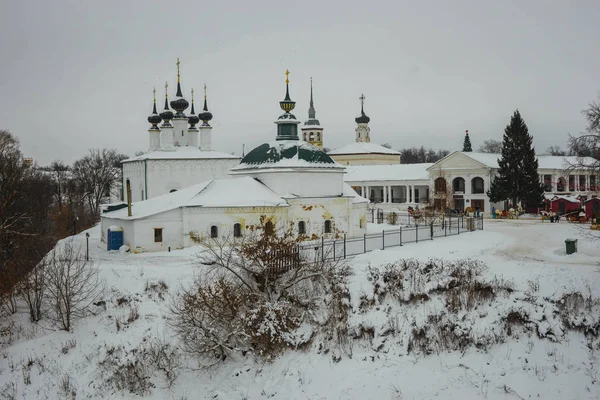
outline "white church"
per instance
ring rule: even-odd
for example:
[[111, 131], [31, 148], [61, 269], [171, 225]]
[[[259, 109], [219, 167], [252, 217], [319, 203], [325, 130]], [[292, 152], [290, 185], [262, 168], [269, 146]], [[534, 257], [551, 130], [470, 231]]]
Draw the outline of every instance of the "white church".
[[[299, 139], [298, 130], [299, 122], [291, 112], [296, 106], [289, 96], [289, 81], [286, 76], [286, 97], [279, 105], [284, 112], [275, 122], [278, 131], [274, 142], [262, 144], [251, 151], [231, 169], [229, 178], [212, 178], [185, 188], [186, 182], [177, 183], [184, 189], [160, 195], [149, 195], [147, 200], [133, 202], [130, 207], [102, 213], [102, 238], [106, 241], [109, 230], [123, 232], [123, 243], [135, 252], [183, 248], [194, 244], [192, 237], [240, 237], [253, 231], [263, 218], [278, 226], [290, 229], [297, 235], [310, 239], [360, 236], [366, 233], [366, 217], [368, 202], [344, 182], [345, 167], [337, 163], [321, 149]], [[166, 152], [175, 147], [196, 147], [195, 135], [184, 136], [177, 146], [170, 133], [163, 134], [165, 126], [159, 131], [152, 129], [160, 122], [154, 116], [151, 121], [151, 147], [162, 146], [157, 151]], [[179, 95], [170, 105], [180, 113], [185, 109]], [[131, 193], [136, 188], [130, 175], [123, 179], [130, 179]], [[159, 116], [163, 121], [172, 119], [164, 112]], [[175, 132], [185, 132], [180, 122]], [[177, 175], [170, 175], [174, 185]], [[207, 116], [201, 113], [199, 119]], [[182, 117], [181, 123], [188, 121]]]
[[[130, 181], [132, 201], [141, 201], [179, 190], [210, 179], [228, 177], [228, 171], [239, 163], [240, 157], [212, 150], [212, 128], [209, 123], [213, 117], [207, 107], [206, 84], [204, 88], [204, 106], [202, 111], [196, 116], [194, 101], [194, 93], [192, 88], [191, 108], [189, 116], [184, 113], [190, 104], [183, 96], [181, 88], [180, 63], [177, 59], [177, 89], [175, 97], [169, 104], [175, 113], [169, 109], [168, 84], [165, 84], [165, 97], [164, 110], [158, 115], [155, 96], [152, 114], [147, 119], [151, 125], [149, 129], [149, 147], [147, 153], [122, 161], [122, 187], [126, 188], [126, 181]], [[196, 127], [201, 121], [201, 125]]]

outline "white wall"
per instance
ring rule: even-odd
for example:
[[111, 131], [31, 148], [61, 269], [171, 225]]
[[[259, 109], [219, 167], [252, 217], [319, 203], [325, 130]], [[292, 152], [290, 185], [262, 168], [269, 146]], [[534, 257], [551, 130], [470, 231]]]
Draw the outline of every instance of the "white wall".
[[[123, 163], [123, 184], [130, 179], [133, 202], [140, 201], [168, 193], [173, 189], [178, 190], [215, 178], [224, 178], [229, 177], [228, 173], [231, 168], [239, 164], [239, 159], [185, 159], [181, 160], [146, 160]], [[144, 180], [145, 174], [145, 168], [147, 168], [147, 194]]]

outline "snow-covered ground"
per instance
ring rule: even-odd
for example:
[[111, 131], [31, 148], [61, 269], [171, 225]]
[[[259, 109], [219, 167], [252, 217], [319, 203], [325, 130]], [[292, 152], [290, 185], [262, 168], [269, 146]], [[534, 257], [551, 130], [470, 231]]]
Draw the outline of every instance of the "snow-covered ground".
[[[287, 351], [269, 364], [248, 357], [227, 361], [211, 371], [196, 371], [192, 360], [187, 360], [172, 388], [159, 373], [151, 379], [155, 387], [146, 397], [152, 399], [477, 399], [600, 399], [600, 361], [588, 338], [581, 331], [564, 329], [557, 311], [560, 299], [566, 294], [578, 292], [593, 299], [600, 299], [600, 239], [591, 239], [578, 225], [542, 223], [538, 220], [485, 221], [485, 230], [367, 253], [349, 260], [353, 273], [349, 280], [352, 311], [348, 322], [350, 330], [370, 328], [373, 336], [352, 340], [339, 360], [330, 353], [320, 355], [315, 346], [299, 351]], [[141, 398], [126, 391], [117, 391], [105, 382], [107, 378], [99, 365], [115, 352], [139, 348], [148, 338], [158, 337], [167, 342], [176, 343], [176, 339], [166, 326], [168, 298], [183, 285], [188, 285], [200, 271], [194, 262], [195, 248], [165, 253], [129, 254], [105, 251], [98, 227], [90, 230], [90, 255], [98, 264], [107, 283], [106, 310], [97, 306], [96, 315], [75, 322], [73, 332], [58, 331], [45, 322], [30, 325], [24, 306], [14, 317], [18, 324], [11, 344], [0, 345], [0, 400], [15, 392], [15, 399], [96, 398]], [[469, 346], [463, 351], [406, 352], [411, 329], [427, 322], [429, 315], [443, 315], [443, 304], [433, 298], [429, 301], [402, 303], [391, 298], [375, 297], [373, 271], [398, 260], [410, 258], [422, 260], [439, 258], [450, 261], [468, 258], [482, 261], [489, 268], [483, 272], [486, 279], [497, 279], [509, 283], [515, 289], [469, 311], [460, 311], [450, 317], [462, 329], [469, 329], [469, 335], [484, 338], [496, 329], [504, 312], [512, 307], [526, 311], [532, 331], [508, 337], [491, 346]], [[566, 256], [564, 241], [568, 238], [578, 238], [578, 253]], [[582, 316], [586, 325], [599, 327], [600, 314]], [[394, 320], [399, 327], [393, 335], [382, 334], [382, 327]], [[361, 309], [361, 298], [372, 302], [369, 308]], [[165, 281], [167, 292], [161, 293], [159, 281]], [[85, 247], [84, 233], [75, 238]], [[128, 318], [133, 310], [137, 310], [139, 318]]]

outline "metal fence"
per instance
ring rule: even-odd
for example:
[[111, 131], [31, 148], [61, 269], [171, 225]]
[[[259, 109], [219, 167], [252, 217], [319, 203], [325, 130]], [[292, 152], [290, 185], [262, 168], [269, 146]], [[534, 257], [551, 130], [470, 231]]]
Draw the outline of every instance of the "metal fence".
[[417, 225], [405, 226], [400, 226], [396, 229], [384, 230], [380, 233], [365, 234], [361, 237], [349, 238], [344, 237], [339, 239], [327, 240], [323, 238], [319, 241], [299, 245], [299, 252], [304, 259], [318, 261], [342, 259], [375, 250], [398, 246], [457, 235], [470, 233], [483, 229], [484, 224], [483, 217], [447, 216], [444, 221], [431, 225]]

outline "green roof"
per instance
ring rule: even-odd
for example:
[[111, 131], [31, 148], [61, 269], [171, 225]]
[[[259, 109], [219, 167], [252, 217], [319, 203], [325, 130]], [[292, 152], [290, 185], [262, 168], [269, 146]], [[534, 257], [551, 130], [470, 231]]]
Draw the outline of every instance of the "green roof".
[[231, 170], [258, 168], [298, 167], [337, 168], [343, 168], [322, 150], [308, 143], [300, 141], [278, 141], [273, 143], [265, 143], [257, 147], [248, 153], [241, 161], [241, 164]]

